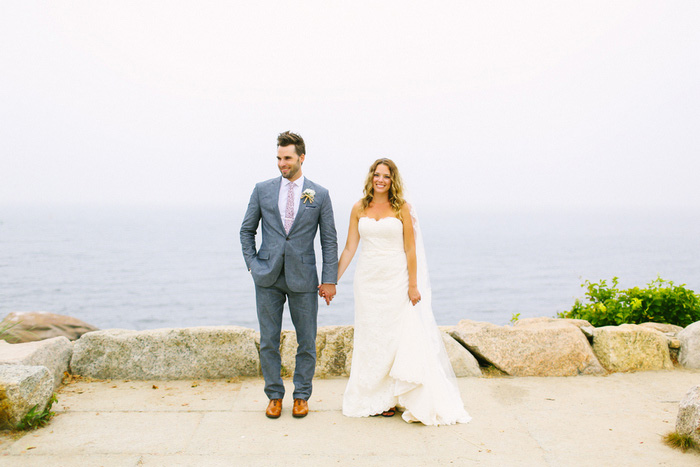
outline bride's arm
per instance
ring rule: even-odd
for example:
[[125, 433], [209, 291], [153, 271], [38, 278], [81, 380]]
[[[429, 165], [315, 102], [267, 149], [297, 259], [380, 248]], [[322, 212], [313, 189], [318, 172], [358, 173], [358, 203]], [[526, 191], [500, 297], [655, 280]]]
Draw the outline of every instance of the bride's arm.
[[339, 282], [343, 274], [349, 265], [357, 249], [360, 239], [358, 227], [361, 203], [358, 201], [353, 207], [351, 211], [350, 221], [348, 230], [348, 234], [345, 246], [341, 254], [338, 264], [338, 274], [337, 281]]
[[421, 296], [417, 286], [417, 262], [416, 255], [415, 238], [412, 218], [409, 204], [405, 203], [402, 208], [401, 211], [403, 225], [404, 247], [407, 259], [409, 281], [408, 294], [411, 302], [414, 306], [420, 301]]

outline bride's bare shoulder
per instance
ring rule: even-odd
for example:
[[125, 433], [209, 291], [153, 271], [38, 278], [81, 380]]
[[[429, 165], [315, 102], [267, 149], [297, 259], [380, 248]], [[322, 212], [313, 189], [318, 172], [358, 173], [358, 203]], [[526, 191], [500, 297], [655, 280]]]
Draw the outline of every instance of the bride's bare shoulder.
[[362, 210], [362, 200], [358, 200], [353, 206], [351, 210], [351, 216], [355, 217], [356, 218], [358, 217]]

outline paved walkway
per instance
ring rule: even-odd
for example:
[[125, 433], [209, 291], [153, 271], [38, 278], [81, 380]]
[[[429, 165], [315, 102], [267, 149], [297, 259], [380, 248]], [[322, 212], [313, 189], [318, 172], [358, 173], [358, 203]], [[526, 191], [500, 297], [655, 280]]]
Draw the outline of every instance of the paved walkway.
[[311, 413], [304, 420], [291, 417], [291, 381], [281, 419], [268, 420], [263, 413], [267, 401], [262, 392], [263, 380], [145, 382], [141, 381], [75, 382], [61, 388], [55, 416], [49, 425], [15, 440], [5, 438], [0, 445], [0, 466], [137, 466], [326, 465], [415, 466], [430, 465], [637, 466], [700, 466], [700, 454], [685, 453], [668, 448], [661, 441], [661, 436], [674, 429], [679, 401], [691, 387], [700, 383], [700, 371], [677, 370], [664, 372], [647, 372], [600, 377], [538, 378], [465, 378], [458, 380], [467, 409], [474, 419], [468, 424], [440, 428], [404, 423], [400, 417], [353, 419], [341, 415], [341, 401], [346, 379], [317, 380], [310, 403]]

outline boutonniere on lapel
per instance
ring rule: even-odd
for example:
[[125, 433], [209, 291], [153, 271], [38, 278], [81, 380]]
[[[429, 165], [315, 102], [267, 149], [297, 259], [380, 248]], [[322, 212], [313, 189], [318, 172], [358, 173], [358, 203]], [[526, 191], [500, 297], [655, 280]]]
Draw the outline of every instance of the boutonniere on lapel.
[[313, 203], [315, 194], [315, 191], [312, 189], [307, 189], [303, 191], [301, 198], [302, 199], [304, 204], [308, 201], [310, 202], [308, 203]]

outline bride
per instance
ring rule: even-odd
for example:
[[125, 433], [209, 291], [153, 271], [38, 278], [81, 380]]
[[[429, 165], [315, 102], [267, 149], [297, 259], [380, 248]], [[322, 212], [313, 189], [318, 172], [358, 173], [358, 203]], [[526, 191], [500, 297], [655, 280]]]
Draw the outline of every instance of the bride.
[[347, 240], [339, 261], [338, 281], [353, 258], [361, 239], [362, 245], [354, 280], [355, 314], [354, 343], [351, 372], [343, 400], [343, 414], [352, 418], [376, 415], [393, 416], [400, 407], [403, 419], [409, 422], [421, 422], [427, 426], [469, 422], [470, 418], [464, 408], [453, 371], [445, 350], [441, 333], [436, 326], [431, 307], [430, 289], [420, 229], [410, 206], [403, 198], [402, 182], [396, 165], [389, 159], [379, 159], [372, 164], [365, 182], [364, 197], [353, 206]]

